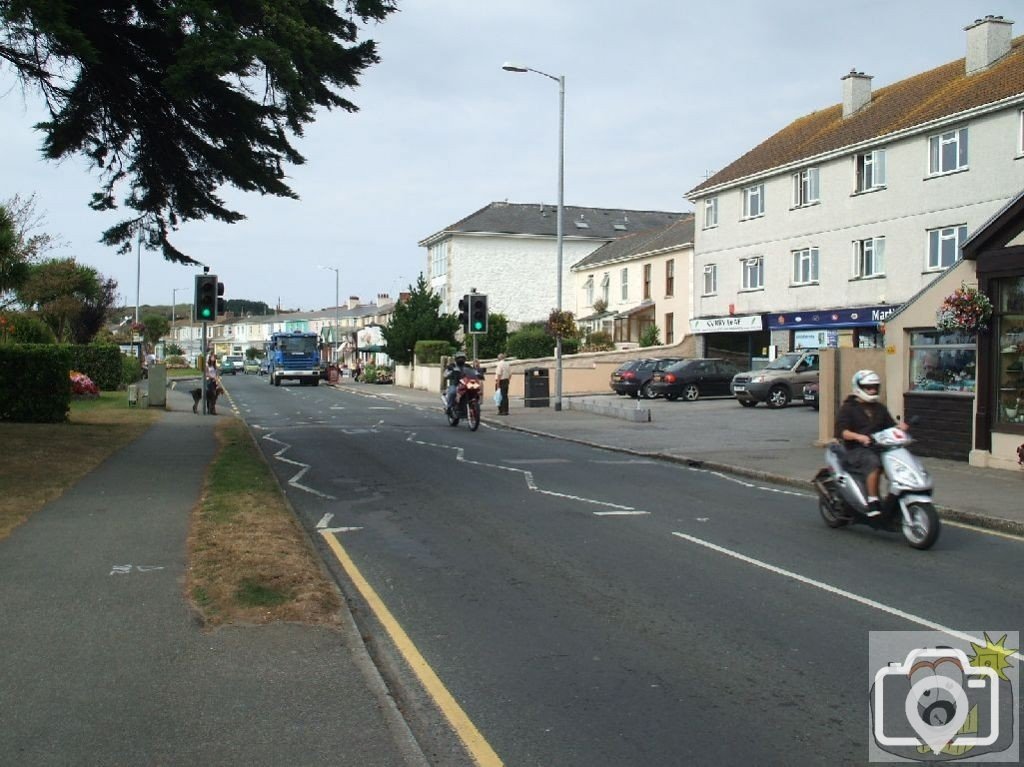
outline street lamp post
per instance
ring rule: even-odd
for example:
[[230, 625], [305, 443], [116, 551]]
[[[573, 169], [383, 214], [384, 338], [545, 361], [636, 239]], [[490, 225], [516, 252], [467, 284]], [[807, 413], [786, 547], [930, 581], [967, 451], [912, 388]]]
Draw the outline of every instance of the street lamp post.
[[340, 329], [339, 312], [340, 295], [339, 292], [340, 268], [325, 266], [320, 266], [319, 268], [335, 272], [336, 278], [335, 316], [333, 336], [332, 340], [334, 345], [334, 351], [333, 360], [336, 366], [338, 363], [338, 355], [339, 343], [338, 334]]
[[173, 341], [176, 345], [176, 339], [174, 334], [176, 313], [176, 292], [186, 290], [190, 288], [172, 288], [172, 301], [171, 324], [171, 330], [170, 334]]
[[[557, 287], [556, 308], [560, 316], [562, 309], [563, 218], [564, 190], [564, 123], [565, 75], [556, 76], [528, 67], [506, 62], [502, 68], [507, 71], [520, 73], [531, 72], [541, 75], [557, 82], [559, 86], [559, 127], [558, 150], [558, 181], [556, 230], [557, 274], [556, 283]], [[556, 336], [556, 365], [554, 410], [557, 412], [562, 410], [562, 339], [559, 332]]]

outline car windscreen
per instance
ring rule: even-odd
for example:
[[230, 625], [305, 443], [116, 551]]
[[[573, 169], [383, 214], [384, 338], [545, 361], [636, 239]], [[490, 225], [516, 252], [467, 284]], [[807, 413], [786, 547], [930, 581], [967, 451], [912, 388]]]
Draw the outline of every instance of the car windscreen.
[[802, 355], [800, 354], [784, 354], [772, 362], [767, 365], [764, 369], [769, 370], [789, 370], [799, 361]]

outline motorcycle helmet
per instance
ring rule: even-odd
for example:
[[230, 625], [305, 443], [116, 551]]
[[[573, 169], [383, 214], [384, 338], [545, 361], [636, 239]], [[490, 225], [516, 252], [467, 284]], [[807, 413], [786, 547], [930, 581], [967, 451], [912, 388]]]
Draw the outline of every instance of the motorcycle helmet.
[[[853, 395], [864, 402], [877, 402], [879, 398], [879, 394], [881, 383], [879, 375], [872, 370], [864, 369], [856, 372], [853, 376], [851, 382]], [[872, 388], [873, 392], [866, 391], [865, 388]]]
[[457, 365], [461, 366], [465, 364], [467, 359], [465, 352], [457, 352], [455, 355], [454, 360]]

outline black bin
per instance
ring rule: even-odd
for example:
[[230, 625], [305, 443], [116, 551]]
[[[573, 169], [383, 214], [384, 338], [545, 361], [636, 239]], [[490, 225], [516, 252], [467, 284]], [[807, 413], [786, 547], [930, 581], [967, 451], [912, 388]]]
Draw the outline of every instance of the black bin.
[[524, 371], [524, 407], [542, 407], [546, 408], [550, 406], [549, 370], [545, 368], [529, 368]]

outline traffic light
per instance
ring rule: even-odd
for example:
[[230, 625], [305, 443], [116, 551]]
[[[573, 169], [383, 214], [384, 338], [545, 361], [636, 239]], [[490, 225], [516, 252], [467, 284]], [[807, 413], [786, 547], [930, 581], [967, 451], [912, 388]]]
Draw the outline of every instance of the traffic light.
[[225, 300], [222, 296], [224, 295], [224, 284], [221, 282], [217, 282], [216, 291], [217, 296], [216, 303], [216, 312], [217, 316], [222, 316], [226, 314], [226, 304]]
[[487, 295], [475, 294], [470, 296], [470, 332], [477, 334], [486, 334], [488, 327]]
[[195, 275], [195, 310], [197, 319], [204, 322], [214, 320], [217, 315], [218, 302], [217, 298], [218, 284], [216, 275], [206, 274]]
[[470, 295], [465, 295], [458, 301], [459, 315], [459, 321], [464, 333], [469, 333], [469, 303]]

